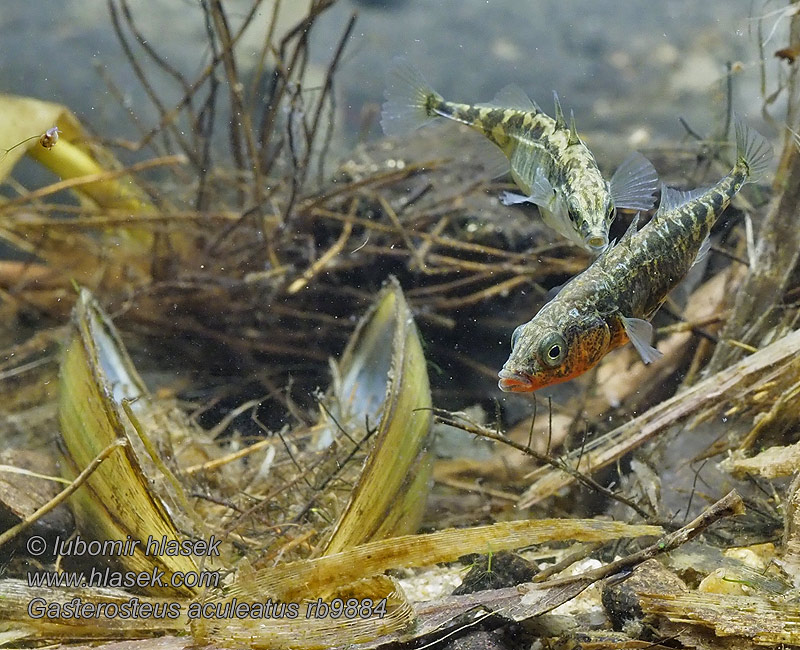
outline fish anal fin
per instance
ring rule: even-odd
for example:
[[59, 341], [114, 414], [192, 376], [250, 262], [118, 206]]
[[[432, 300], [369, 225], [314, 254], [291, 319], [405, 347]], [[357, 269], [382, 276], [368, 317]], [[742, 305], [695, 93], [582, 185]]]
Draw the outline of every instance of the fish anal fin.
[[710, 236], [707, 235], [701, 243], [698, 252], [690, 270], [693, 268], [703, 265], [707, 258], [711, 248], [711, 243]]
[[470, 152], [468, 160], [470, 165], [474, 163], [478, 169], [478, 175], [482, 178], [493, 179], [503, 176], [510, 171], [510, 162], [503, 150], [477, 130], [470, 128], [463, 128], [458, 136], [464, 141], [464, 150]]
[[629, 339], [639, 354], [645, 364], [651, 363], [663, 357], [662, 353], [652, 346], [653, 330], [651, 323], [643, 319], [621, 316], [621, 320], [626, 333]]
[[711, 246], [710, 236], [706, 236], [699, 248], [697, 254], [693, 263], [684, 277], [677, 286], [673, 288], [668, 297], [679, 307], [683, 309], [686, 305], [690, 296], [700, 283], [706, 270], [706, 263]]
[[615, 207], [640, 210], [648, 210], [652, 208], [655, 202], [655, 193], [658, 188], [658, 178], [656, 170], [647, 158], [638, 152], [633, 152], [619, 166], [610, 180], [609, 189]]

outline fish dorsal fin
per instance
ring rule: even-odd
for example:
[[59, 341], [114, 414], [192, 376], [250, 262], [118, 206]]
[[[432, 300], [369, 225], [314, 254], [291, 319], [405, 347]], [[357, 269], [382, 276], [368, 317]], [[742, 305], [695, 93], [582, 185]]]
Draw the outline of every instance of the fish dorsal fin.
[[548, 302], [555, 300], [562, 291], [574, 280], [579, 276], [576, 275], [559, 285], [557, 285], [548, 290], [545, 297]]
[[648, 210], [652, 208], [655, 202], [654, 196], [658, 186], [658, 178], [656, 170], [646, 157], [637, 152], [633, 152], [622, 162], [613, 175], [609, 184], [609, 191], [614, 202], [615, 207], [642, 210]]
[[641, 357], [644, 363], [648, 364], [661, 358], [663, 354], [652, 346], [653, 332], [652, 325], [646, 320], [621, 316], [621, 320], [626, 333], [629, 339]]
[[619, 240], [612, 240], [600, 254], [595, 261], [594, 264], [603, 265], [606, 259], [614, 248], [621, 245], [626, 245], [630, 240], [638, 231], [638, 225], [640, 217], [640, 213], [637, 213], [633, 218], [625, 232]]
[[568, 127], [567, 126], [561, 104], [556, 91], [554, 91], [553, 94], [554, 98], [556, 127], [560, 129], [564, 129]]
[[661, 215], [678, 208], [702, 196], [707, 190], [704, 188], [698, 188], [687, 191], [669, 187], [662, 183], [660, 204], [656, 214]]
[[580, 144], [581, 140], [577, 132], [574, 115], [573, 111], [571, 109], [570, 113], [569, 136], [568, 143], [569, 145]]
[[482, 104], [478, 104], [479, 107], [484, 107], [514, 109], [529, 112], [540, 112], [538, 107], [521, 87], [515, 84], [511, 84], [501, 88], [489, 103]]
[[638, 225], [640, 217], [640, 213], [637, 212], [631, 221], [628, 227], [622, 237], [619, 241], [619, 245], [626, 243], [638, 232]]

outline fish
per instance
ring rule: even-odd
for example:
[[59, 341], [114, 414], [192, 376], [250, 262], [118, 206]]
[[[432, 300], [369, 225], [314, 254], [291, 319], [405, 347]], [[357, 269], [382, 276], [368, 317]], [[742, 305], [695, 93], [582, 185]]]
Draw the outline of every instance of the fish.
[[658, 183], [657, 171], [641, 153], [632, 153], [618, 168], [608, 183], [604, 180], [594, 156], [578, 135], [572, 113], [568, 126], [558, 96], [554, 93], [556, 119], [547, 115], [517, 86], [507, 86], [499, 92], [490, 104], [469, 105], [447, 101], [430, 86], [418, 69], [404, 59], [397, 57], [389, 68], [381, 121], [384, 133], [389, 136], [404, 134], [438, 117], [450, 119], [476, 129], [498, 147], [508, 159], [512, 178], [522, 193], [505, 192], [500, 200], [507, 205], [529, 202], [537, 205], [545, 223], [566, 238], [597, 255], [607, 247], [609, 228], [615, 217], [617, 208], [648, 210], [654, 206]]
[[765, 172], [772, 158], [772, 146], [759, 134], [737, 119], [735, 123], [736, 161], [731, 171], [711, 187], [686, 192], [662, 185], [660, 205], [652, 219], [639, 230], [637, 214], [619, 242], [611, 246], [584, 271], [574, 277], [529, 321], [516, 328], [511, 337], [511, 354], [499, 373], [499, 389], [508, 392], [530, 392], [572, 379], [591, 369], [610, 351], [630, 341], [646, 365], [662, 355], [652, 344], [653, 330], [650, 320], [695, 263], [701, 260], [709, 248], [708, 239], [712, 226], [744, 184], [757, 181]]

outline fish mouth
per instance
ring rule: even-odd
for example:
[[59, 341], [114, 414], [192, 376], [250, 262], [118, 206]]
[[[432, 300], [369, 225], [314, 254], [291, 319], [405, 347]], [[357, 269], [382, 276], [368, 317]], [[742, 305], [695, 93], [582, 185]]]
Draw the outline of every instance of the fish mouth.
[[526, 392], [535, 390], [534, 382], [529, 376], [503, 368], [498, 374], [499, 378], [498, 387], [505, 392]]
[[608, 244], [608, 240], [606, 237], [598, 235], [594, 235], [587, 238], [586, 243], [591, 250], [595, 253], [598, 254], [602, 252], [607, 248]]

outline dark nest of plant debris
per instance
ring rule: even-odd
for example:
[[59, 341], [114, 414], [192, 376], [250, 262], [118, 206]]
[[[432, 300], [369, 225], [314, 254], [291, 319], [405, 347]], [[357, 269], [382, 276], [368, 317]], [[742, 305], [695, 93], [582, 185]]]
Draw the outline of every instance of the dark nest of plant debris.
[[[4, 111], [0, 236], [8, 243], [0, 269], [2, 307], [0, 515], [1, 519], [0, 642], [33, 645], [158, 637], [175, 649], [194, 642], [226, 647], [527, 647], [538, 638], [546, 647], [746, 647], [800, 644], [798, 496], [800, 244], [800, 158], [790, 129], [772, 187], [756, 186], [739, 196], [715, 229], [710, 263], [686, 291], [672, 295], [654, 322], [664, 359], [646, 368], [625, 348], [545, 400], [501, 395], [495, 388], [511, 331], [547, 301], [548, 291], [586, 268], [588, 255], [554, 239], [532, 211], [501, 207], [484, 145], [448, 125], [362, 147], [333, 167], [330, 149], [337, 127], [335, 77], [357, 17], [346, 23], [328, 66], [310, 83], [309, 46], [317, 19], [335, 0], [315, 0], [296, 25], [278, 28], [282, 2], [256, 2], [234, 21], [219, 0], [200, 3], [208, 29], [209, 64], [194, 79], [173, 68], [139, 29], [127, 1], [108, 0], [113, 29], [160, 118], [134, 141], [89, 136], [68, 108], [12, 96], [0, 97]], [[216, 583], [36, 587], [25, 576], [93, 570], [99, 561], [56, 542], [152, 539], [219, 542], [217, 554], [111, 553], [101, 564], [111, 570], [216, 575]], [[679, 148], [646, 151], [667, 183], [690, 176], [699, 187], [729, 170], [730, 101], [718, 135], [702, 137], [691, 130]], [[238, 43], [268, 3], [272, 11], [257, 64], [243, 76]], [[9, 174], [24, 153], [62, 177], [57, 183], [31, 191]], [[787, 76], [765, 103], [765, 115], [779, 96], [788, 98], [787, 124], [797, 124], [796, 62], [786, 59]], [[150, 86], [153, 75], [171, 76], [182, 98], [169, 104]], [[177, 616], [117, 615], [132, 600]], [[70, 616], [58, 607], [77, 598], [104, 611]], [[57, 609], [39, 617], [28, 605], [38, 598]], [[30, 137], [59, 128], [58, 143]], [[791, 44], [800, 39], [800, 21], [793, 15]], [[33, 552], [33, 538], [43, 539], [47, 553]], [[266, 601], [287, 606], [265, 615]], [[263, 608], [235, 615], [237, 604]], [[111, 152], [137, 161], [125, 168]], [[632, 215], [621, 215], [615, 228], [624, 229]]]

